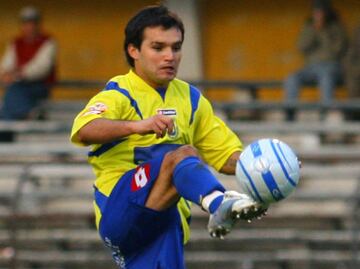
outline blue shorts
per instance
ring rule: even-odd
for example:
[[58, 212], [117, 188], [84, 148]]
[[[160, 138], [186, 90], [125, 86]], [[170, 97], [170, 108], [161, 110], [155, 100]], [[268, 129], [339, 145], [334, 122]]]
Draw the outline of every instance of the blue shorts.
[[135, 269], [184, 269], [183, 242], [183, 235], [180, 217], [176, 204], [164, 211], [156, 211], [145, 207], [145, 203], [152, 187], [156, 180], [159, 174], [163, 156], [142, 164], [134, 169], [129, 171], [122, 176], [109, 197], [102, 195], [99, 191], [95, 190], [95, 199], [101, 210], [102, 216], [99, 226], [99, 232], [106, 245], [112, 249], [114, 259], [120, 268]]

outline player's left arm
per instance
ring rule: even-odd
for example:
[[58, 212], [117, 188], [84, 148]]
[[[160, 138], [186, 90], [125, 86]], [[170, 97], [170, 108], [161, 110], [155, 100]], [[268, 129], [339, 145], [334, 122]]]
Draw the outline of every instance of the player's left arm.
[[199, 150], [200, 154], [205, 162], [219, 172], [232, 175], [235, 174], [236, 166], [236, 162], [242, 149], [242, 144], [236, 134], [230, 130], [228, 126], [219, 118], [215, 116], [213, 110], [209, 101], [202, 96], [200, 97], [198, 109], [195, 115], [194, 126], [194, 146]]
[[237, 151], [230, 155], [230, 156], [225, 163], [220, 169], [219, 172], [230, 175], [235, 175], [237, 161], [239, 158], [241, 152], [239, 151]]

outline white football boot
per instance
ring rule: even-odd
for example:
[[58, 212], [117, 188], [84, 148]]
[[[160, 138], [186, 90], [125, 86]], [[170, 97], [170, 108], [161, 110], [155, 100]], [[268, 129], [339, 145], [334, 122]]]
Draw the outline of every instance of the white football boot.
[[245, 194], [241, 194], [235, 191], [226, 191], [222, 202], [218, 208], [214, 213], [210, 215], [208, 225], [208, 231], [212, 237], [217, 237], [223, 239], [225, 235], [229, 233], [238, 219], [242, 219], [250, 221], [254, 218], [260, 218], [261, 216], [266, 214], [266, 209], [262, 208], [261, 205]]

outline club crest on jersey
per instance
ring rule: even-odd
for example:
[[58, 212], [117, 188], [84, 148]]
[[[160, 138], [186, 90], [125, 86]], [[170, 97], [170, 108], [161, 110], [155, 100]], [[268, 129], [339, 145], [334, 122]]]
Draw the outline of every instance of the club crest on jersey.
[[103, 113], [107, 110], [107, 106], [104, 103], [98, 102], [93, 105], [89, 106], [87, 111], [83, 114], [83, 116], [90, 115], [98, 115]]
[[165, 115], [170, 117], [173, 118], [174, 122], [174, 127], [173, 131], [169, 134], [168, 135], [172, 140], [178, 136], [178, 127], [176, 123], [176, 119], [177, 113], [176, 109], [171, 109], [167, 108], [165, 109], [157, 109], [157, 114]]
[[131, 191], [136, 191], [146, 186], [147, 184], [150, 180], [150, 165], [148, 164], [144, 164], [146, 165], [140, 166], [137, 168], [135, 173], [132, 178], [131, 185]]

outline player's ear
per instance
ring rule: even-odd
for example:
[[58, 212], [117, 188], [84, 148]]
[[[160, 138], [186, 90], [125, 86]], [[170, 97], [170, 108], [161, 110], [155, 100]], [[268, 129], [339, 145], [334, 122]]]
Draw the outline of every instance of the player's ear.
[[137, 60], [139, 57], [139, 49], [134, 46], [133, 44], [129, 44], [127, 49], [130, 56], [135, 60]]

